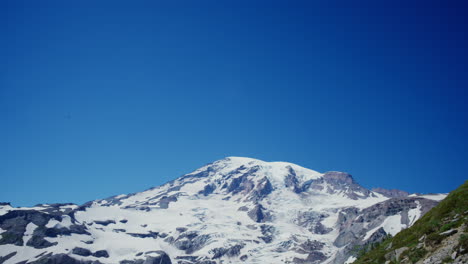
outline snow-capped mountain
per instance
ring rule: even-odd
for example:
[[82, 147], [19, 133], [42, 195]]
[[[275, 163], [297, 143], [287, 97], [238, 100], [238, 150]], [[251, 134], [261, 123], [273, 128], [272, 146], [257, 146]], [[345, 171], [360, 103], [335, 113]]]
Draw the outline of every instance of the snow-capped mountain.
[[126, 264], [139, 263], [150, 264], [178, 263], [182, 264], [253, 263], [352, 263], [355, 247], [381, 240], [388, 234], [394, 235], [402, 229], [410, 226], [426, 212], [437, 204], [446, 195], [409, 195], [402, 191], [381, 189], [369, 190], [359, 185], [349, 174], [341, 172], [320, 173], [294, 164], [283, 162], [266, 162], [249, 158], [229, 157], [207, 165], [166, 184], [138, 193], [111, 197], [107, 199], [93, 201], [80, 206], [72, 204], [45, 204], [30, 208], [14, 208], [6, 203], [0, 204], [0, 263], [119, 263]]

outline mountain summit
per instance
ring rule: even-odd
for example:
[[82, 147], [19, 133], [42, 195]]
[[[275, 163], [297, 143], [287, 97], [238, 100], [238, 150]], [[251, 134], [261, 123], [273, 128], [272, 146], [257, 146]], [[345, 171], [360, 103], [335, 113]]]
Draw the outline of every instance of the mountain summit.
[[71, 204], [45, 204], [30, 208], [14, 208], [6, 203], [0, 204], [0, 263], [120, 263], [125, 264], [148, 263], [206, 264], [229, 263], [338, 263], [351, 262], [354, 258], [354, 247], [382, 240], [389, 234], [393, 235], [412, 224], [442, 199], [444, 195], [423, 196], [413, 195], [398, 195], [397, 190], [389, 194], [368, 190], [357, 183], [350, 174], [339, 172], [320, 173], [288, 162], [267, 162], [249, 158], [229, 157], [214, 162], [165, 184], [142, 192], [93, 201], [80, 206]]

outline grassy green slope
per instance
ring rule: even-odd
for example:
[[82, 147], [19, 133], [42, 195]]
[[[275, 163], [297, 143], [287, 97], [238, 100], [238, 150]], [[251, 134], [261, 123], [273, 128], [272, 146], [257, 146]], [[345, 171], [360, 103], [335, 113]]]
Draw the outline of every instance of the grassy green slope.
[[[468, 248], [467, 224], [468, 218], [468, 180], [462, 186], [453, 191], [442, 201], [435, 207], [428, 212], [411, 227], [402, 231], [393, 237], [387, 239], [373, 249], [359, 257], [354, 263], [357, 264], [381, 264], [386, 262], [385, 255], [390, 252], [403, 247], [408, 247], [409, 249], [402, 253], [401, 259], [407, 257], [410, 263], [414, 263], [427, 255], [429, 251], [435, 249], [446, 236], [439, 234], [445, 231], [460, 227], [464, 224], [465, 227], [458, 243], [464, 248]], [[421, 247], [419, 239], [425, 236], [425, 246]], [[395, 261], [390, 263], [400, 263]]]

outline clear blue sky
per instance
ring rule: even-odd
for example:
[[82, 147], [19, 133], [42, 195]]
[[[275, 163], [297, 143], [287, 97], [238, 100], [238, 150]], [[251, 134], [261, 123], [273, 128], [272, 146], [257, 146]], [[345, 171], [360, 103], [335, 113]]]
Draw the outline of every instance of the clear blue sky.
[[468, 178], [467, 27], [467, 8], [445, 1], [402, 4], [406, 1], [203, 1], [26, 1], [0, 1], [0, 180], [1, 184], [0, 201], [9, 201], [16, 205], [32, 205], [43, 202], [83, 202], [116, 194], [135, 192], [164, 183], [205, 164], [227, 156], [245, 156], [270, 161], [288, 161], [319, 171], [337, 170], [350, 172], [365, 187], [397, 188], [413, 192], [449, 192]]

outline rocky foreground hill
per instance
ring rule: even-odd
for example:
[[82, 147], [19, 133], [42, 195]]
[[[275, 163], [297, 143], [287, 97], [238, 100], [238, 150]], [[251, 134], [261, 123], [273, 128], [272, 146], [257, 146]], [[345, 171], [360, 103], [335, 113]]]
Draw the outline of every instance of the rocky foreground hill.
[[13, 207], [6, 203], [0, 204], [0, 263], [79, 263], [164, 264], [271, 263], [351, 263], [359, 253], [356, 249], [368, 247], [411, 226], [423, 215], [436, 205], [446, 195], [413, 195], [397, 190], [376, 189], [370, 190], [358, 184], [348, 173], [332, 172], [321, 173], [286, 162], [266, 162], [248, 158], [231, 157], [214, 162], [161, 186], [141, 192], [92, 201], [83, 205], [65, 204], [43, 204], [32, 207]]
[[453, 263], [464, 264], [468, 263], [468, 181], [457, 189], [449, 194], [440, 204], [433, 208], [411, 227], [397, 234], [395, 237], [387, 239], [378, 245], [374, 245], [374, 249], [366, 253], [362, 252], [362, 256], [354, 264], [376, 263], [377, 264], [384, 263], [388, 264], [393, 263], [410, 264], [408, 263], [425, 264]]

